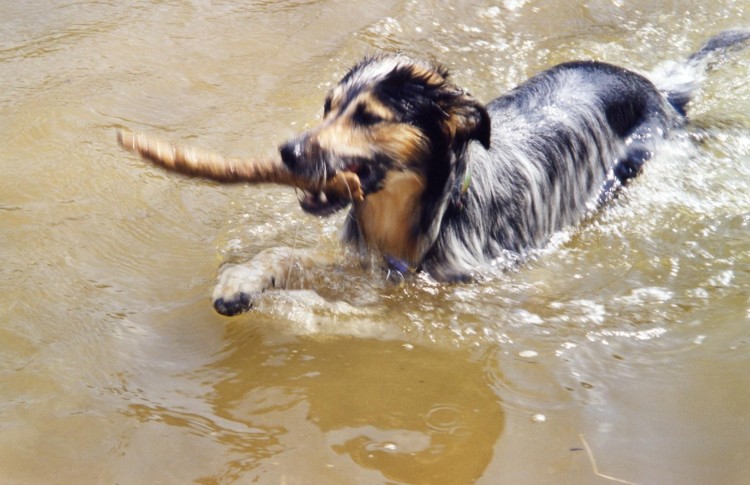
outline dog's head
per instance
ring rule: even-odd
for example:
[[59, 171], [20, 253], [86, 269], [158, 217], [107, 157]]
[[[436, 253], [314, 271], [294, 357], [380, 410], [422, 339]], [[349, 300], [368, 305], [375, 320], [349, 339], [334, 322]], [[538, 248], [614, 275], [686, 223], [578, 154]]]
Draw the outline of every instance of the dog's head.
[[[305, 177], [329, 178], [339, 171], [353, 171], [359, 176], [366, 199], [354, 207], [352, 214], [368, 246], [392, 256], [414, 261], [416, 248], [425, 244], [417, 240], [434, 222], [436, 215], [425, 213], [443, 208], [456, 177], [463, 177], [462, 154], [470, 140], [477, 140], [488, 148], [490, 139], [490, 119], [484, 107], [448, 80], [448, 71], [443, 67], [414, 60], [402, 55], [382, 55], [367, 58], [350, 70], [326, 97], [322, 124], [301, 134], [280, 147], [282, 159], [289, 169]], [[301, 201], [302, 209], [315, 214], [328, 215], [347, 206], [349, 202], [318, 194], [306, 193]]]

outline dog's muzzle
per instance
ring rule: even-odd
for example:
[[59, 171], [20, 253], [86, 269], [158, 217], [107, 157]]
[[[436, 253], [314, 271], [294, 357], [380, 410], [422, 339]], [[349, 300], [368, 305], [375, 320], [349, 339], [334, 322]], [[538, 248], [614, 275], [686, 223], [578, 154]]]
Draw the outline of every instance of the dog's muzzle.
[[[282, 160], [289, 170], [300, 176], [314, 180], [329, 180], [337, 171], [324, 151], [320, 148], [318, 144], [311, 141], [308, 136], [303, 135], [283, 144], [279, 149]], [[313, 192], [302, 190], [299, 201], [303, 210], [309, 213], [320, 216], [328, 216], [348, 206], [350, 201], [324, 193], [323, 191]]]

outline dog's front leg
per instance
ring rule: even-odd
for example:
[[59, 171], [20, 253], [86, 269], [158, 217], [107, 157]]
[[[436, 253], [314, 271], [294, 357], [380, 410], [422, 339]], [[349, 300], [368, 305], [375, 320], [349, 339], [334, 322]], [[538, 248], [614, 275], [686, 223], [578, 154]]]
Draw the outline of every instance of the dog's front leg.
[[301, 281], [306, 270], [318, 264], [325, 262], [326, 258], [309, 250], [303, 250], [283, 247], [264, 250], [246, 264], [227, 264], [221, 270], [218, 277], [218, 281], [212, 296], [214, 307], [218, 313], [228, 316], [239, 314], [250, 309], [262, 292], [274, 288], [286, 288], [294, 281]]

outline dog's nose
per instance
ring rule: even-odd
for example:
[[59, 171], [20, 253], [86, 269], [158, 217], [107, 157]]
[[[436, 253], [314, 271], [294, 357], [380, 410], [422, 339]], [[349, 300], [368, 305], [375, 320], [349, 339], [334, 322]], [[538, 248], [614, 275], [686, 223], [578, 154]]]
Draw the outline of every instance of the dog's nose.
[[282, 160], [287, 166], [290, 169], [296, 169], [302, 154], [302, 145], [299, 139], [295, 139], [281, 145], [279, 149]]

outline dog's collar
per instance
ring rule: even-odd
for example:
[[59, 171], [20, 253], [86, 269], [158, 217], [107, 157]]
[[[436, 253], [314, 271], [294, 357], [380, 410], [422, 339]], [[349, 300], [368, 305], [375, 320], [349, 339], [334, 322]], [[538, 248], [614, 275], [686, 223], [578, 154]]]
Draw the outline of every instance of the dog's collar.
[[390, 281], [395, 281], [400, 282], [404, 280], [408, 274], [412, 273], [414, 269], [410, 266], [408, 262], [402, 259], [386, 255], [385, 259], [387, 270], [386, 279]]

